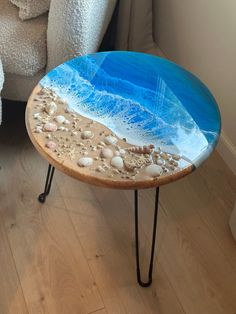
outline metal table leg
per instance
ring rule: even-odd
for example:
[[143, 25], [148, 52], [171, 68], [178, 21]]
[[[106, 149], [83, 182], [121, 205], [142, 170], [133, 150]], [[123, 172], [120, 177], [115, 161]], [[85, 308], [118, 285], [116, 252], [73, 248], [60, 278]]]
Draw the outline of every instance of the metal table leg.
[[139, 233], [138, 224], [139, 226], [138, 219], [138, 190], [135, 190], [134, 193], [135, 216], [135, 230], [136, 258], [137, 276], [137, 280], [140, 286], [144, 287], [148, 287], [151, 285], [152, 281], [153, 264], [155, 249], [156, 232], [157, 222], [158, 210], [159, 192], [159, 188], [160, 187], [156, 188], [155, 201], [154, 215], [153, 224], [153, 230], [152, 239], [151, 252], [149, 268], [148, 275], [148, 281], [144, 282], [142, 281], [141, 276], [140, 268], [139, 251]]
[[45, 191], [38, 196], [38, 201], [42, 203], [44, 203], [46, 199], [47, 196], [49, 195], [52, 183], [53, 176], [54, 174], [55, 168], [49, 164], [47, 174], [44, 190]]

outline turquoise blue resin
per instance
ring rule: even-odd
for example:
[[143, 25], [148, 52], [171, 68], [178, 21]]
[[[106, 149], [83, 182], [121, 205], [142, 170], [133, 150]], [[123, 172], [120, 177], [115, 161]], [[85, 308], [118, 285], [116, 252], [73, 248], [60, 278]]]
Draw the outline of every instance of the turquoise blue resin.
[[150, 55], [131, 52], [103, 52], [73, 59], [59, 66], [47, 74], [40, 82], [41, 86], [52, 89], [62, 98], [68, 102], [70, 108], [82, 115], [101, 123], [110, 129], [120, 138], [126, 138], [129, 143], [135, 145], [144, 145], [153, 144], [167, 152], [180, 154], [184, 159], [197, 166], [209, 156], [218, 141], [221, 125], [220, 114], [216, 103], [212, 95], [203, 83], [193, 75], [177, 65], [164, 59]]

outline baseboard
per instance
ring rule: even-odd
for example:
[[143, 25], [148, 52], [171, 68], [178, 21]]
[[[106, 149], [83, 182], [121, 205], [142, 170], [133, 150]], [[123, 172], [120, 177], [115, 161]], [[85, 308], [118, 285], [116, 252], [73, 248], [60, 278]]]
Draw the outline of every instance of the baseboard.
[[236, 147], [225, 133], [226, 132], [222, 131], [220, 139], [217, 147], [217, 151], [218, 151], [225, 162], [236, 176]]

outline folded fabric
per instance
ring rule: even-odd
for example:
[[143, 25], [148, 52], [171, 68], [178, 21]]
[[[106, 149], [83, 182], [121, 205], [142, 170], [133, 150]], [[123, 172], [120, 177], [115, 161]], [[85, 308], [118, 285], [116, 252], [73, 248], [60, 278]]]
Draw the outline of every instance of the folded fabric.
[[19, 15], [20, 19], [25, 20], [36, 17], [48, 11], [49, 9], [50, 4], [50, 0], [10, 0], [10, 2], [17, 6], [19, 9]]

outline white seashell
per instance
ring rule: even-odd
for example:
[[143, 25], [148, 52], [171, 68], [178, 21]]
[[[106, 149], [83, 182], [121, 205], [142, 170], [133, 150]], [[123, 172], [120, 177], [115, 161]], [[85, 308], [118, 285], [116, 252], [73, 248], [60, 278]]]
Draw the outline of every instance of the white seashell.
[[164, 163], [164, 161], [160, 159], [159, 158], [156, 162], [157, 165], [162, 166]]
[[49, 115], [53, 115], [57, 110], [57, 106], [55, 102], [52, 101], [52, 102], [46, 104], [45, 106], [45, 110]]
[[57, 129], [60, 131], [65, 131], [67, 129], [65, 127], [61, 126]]
[[119, 156], [116, 156], [112, 158], [111, 161], [111, 165], [116, 168], [118, 169], [122, 169], [124, 165], [123, 159]]
[[107, 145], [103, 142], [101, 140], [98, 144], [105, 147]]
[[93, 159], [89, 157], [84, 157], [80, 158], [78, 162], [78, 166], [83, 167], [88, 167], [92, 165], [93, 163]]
[[57, 116], [56, 116], [54, 120], [58, 123], [62, 124], [63, 123], [64, 123], [66, 119], [63, 115], [59, 115]]
[[102, 166], [98, 166], [96, 169], [97, 172], [102, 172], [100, 173], [105, 172], [105, 170]]
[[41, 118], [40, 113], [35, 113], [33, 116], [34, 119], [40, 119]]
[[42, 127], [40, 126], [36, 126], [34, 132], [37, 133], [42, 133]]
[[84, 131], [81, 135], [82, 139], [89, 139], [93, 137], [95, 135], [90, 131]]
[[160, 176], [163, 172], [163, 169], [158, 165], [152, 164], [148, 166], [145, 169], [146, 174], [150, 176], [151, 177], [156, 177]]
[[50, 141], [48, 142], [47, 142], [45, 146], [50, 149], [53, 150], [56, 148], [57, 144], [55, 142], [51, 141]]
[[46, 123], [43, 128], [43, 130], [49, 132], [53, 132], [57, 130], [57, 125], [53, 123], [49, 123], [51, 122], [47, 123]]
[[112, 158], [113, 157], [113, 153], [111, 149], [107, 148], [103, 148], [101, 152], [101, 157], [106, 158]]
[[65, 118], [64, 124], [68, 124], [66, 125], [70, 124], [70, 121], [66, 119]]
[[119, 152], [121, 156], [124, 156], [126, 153], [127, 152], [123, 149], [120, 149]]
[[104, 144], [111, 145], [115, 145], [117, 143], [118, 139], [110, 135], [110, 136], [105, 137], [104, 142], [106, 143]]

